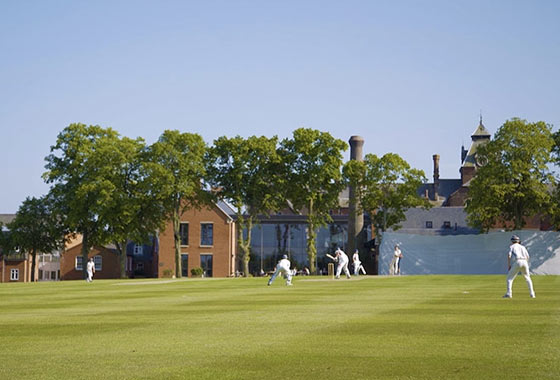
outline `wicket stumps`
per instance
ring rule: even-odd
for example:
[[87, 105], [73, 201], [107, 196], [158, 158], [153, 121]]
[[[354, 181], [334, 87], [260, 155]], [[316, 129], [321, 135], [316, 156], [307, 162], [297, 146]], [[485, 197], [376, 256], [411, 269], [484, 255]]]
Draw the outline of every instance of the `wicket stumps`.
[[332, 263], [328, 263], [328, 276], [332, 279], [334, 279], [335, 272], [334, 271], [334, 264]]

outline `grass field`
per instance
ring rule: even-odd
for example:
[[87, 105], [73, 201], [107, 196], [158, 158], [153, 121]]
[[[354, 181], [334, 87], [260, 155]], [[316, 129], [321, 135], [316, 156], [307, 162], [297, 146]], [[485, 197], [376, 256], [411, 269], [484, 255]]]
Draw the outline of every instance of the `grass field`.
[[286, 287], [281, 277], [269, 288], [263, 278], [163, 280], [109, 280], [24, 284], [0, 284], [0, 379], [354, 379], [560, 379], [560, 276], [533, 276], [537, 299], [530, 299], [523, 278], [515, 279], [513, 299], [501, 299], [505, 289], [505, 276], [432, 276], [364, 277], [335, 281], [317, 277], [296, 277], [292, 287]]

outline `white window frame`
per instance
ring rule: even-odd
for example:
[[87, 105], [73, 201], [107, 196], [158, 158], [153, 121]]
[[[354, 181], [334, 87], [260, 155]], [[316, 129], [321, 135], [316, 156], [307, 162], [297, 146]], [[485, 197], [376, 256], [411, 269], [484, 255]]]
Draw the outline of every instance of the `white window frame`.
[[[201, 222], [200, 225], [200, 246], [203, 247], [213, 247], [214, 245], [214, 223], [212, 222]], [[203, 231], [203, 225], [211, 225], [212, 227], [212, 240], [211, 244], [203, 244], [202, 240], [203, 236], [202, 229]]]
[[19, 281], [19, 269], [12, 268], [10, 271], [10, 281]]
[[95, 271], [102, 271], [102, 262], [103, 260], [101, 255], [97, 255], [93, 257], [95, 266]]
[[210, 252], [200, 253], [200, 266], [204, 271], [204, 276], [206, 276], [206, 269], [208, 268], [203, 267], [202, 262], [202, 258], [203, 256], [207, 256], [211, 257], [212, 265], [210, 269], [211, 270], [212, 278], [214, 275], [214, 264], [213, 266], [214, 260], [214, 254]]
[[134, 246], [134, 250], [133, 252], [134, 256], [139, 256], [143, 255], [143, 252], [144, 248], [142, 244], [135, 244]]
[[[188, 247], [190, 242], [189, 230], [190, 230], [189, 222], [180, 222], [180, 226], [179, 230], [180, 236], [180, 245], [183, 247]], [[187, 227], [187, 244], [183, 244], [182, 240], [181, 231], [181, 227], [182, 225], [186, 225]]]
[[76, 256], [75, 263], [75, 270], [80, 271], [84, 270], [83, 269], [83, 258], [80, 254], [79, 256]]

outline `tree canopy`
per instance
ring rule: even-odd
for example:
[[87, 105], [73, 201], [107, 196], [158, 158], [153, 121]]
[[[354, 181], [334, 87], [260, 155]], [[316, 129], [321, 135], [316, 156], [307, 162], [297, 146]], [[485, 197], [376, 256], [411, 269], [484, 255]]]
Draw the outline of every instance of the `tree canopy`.
[[104, 217], [106, 213], [105, 209], [112, 200], [116, 189], [111, 176], [114, 169], [111, 162], [106, 157], [108, 143], [118, 139], [118, 133], [112, 129], [75, 123], [70, 125], [59, 134], [55, 145], [51, 147], [51, 154], [46, 157], [46, 172], [42, 175], [46, 182], [52, 184], [49, 194], [53, 200], [56, 212], [61, 218], [70, 231], [76, 232], [82, 235], [82, 251], [83, 263], [87, 261], [89, 251], [93, 246], [105, 244], [111, 240], [111, 235]]
[[[252, 136], [246, 139], [238, 136], [233, 138], [221, 137], [215, 140], [207, 155], [207, 161], [208, 182], [215, 190], [219, 197], [230, 202], [235, 209], [237, 214], [238, 244], [242, 252], [243, 272], [246, 277], [249, 271], [250, 251], [252, 227], [258, 220], [258, 215], [266, 215], [277, 210], [285, 204], [282, 189], [281, 160], [277, 150], [277, 137], [268, 138]], [[242, 231], [246, 231], [245, 236]]]
[[551, 187], [555, 182], [549, 167], [554, 141], [551, 131], [551, 126], [542, 121], [532, 123], [518, 118], [514, 118], [505, 122], [496, 133], [493, 140], [479, 147], [477, 153], [486, 164], [479, 168], [470, 185], [466, 207], [468, 221], [470, 225], [483, 231], [487, 231], [491, 228], [498, 225], [506, 229], [519, 229], [524, 226], [526, 217], [549, 214], [552, 206]]
[[421, 184], [427, 180], [423, 171], [412, 168], [405, 160], [395, 153], [387, 153], [381, 157], [371, 154], [367, 154], [363, 161], [352, 160], [346, 163], [343, 171], [350, 185], [354, 187], [359, 204], [359, 209], [370, 214], [372, 223], [376, 230], [376, 236], [380, 237], [382, 232], [390, 228], [396, 229], [400, 228], [399, 223], [405, 220], [405, 211], [410, 208], [417, 207], [430, 208], [429, 200], [417, 195], [417, 190]]
[[57, 216], [53, 213], [50, 200], [46, 196], [41, 198], [29, 197], [20, 205], [15, 217], [7, 226], [9, 228], [12, 242], [11, 244], [19, 247], [22, 252], [29, 252], [32, 256], [31, 281], [35, 281], [36, 263], [37, 253], [49, 253], [62, 247], [64, 243], [65, 231], [63, 226]]
[[207, 147], [204, 141], [200, 135], [191, 133], [182, 133], [176, 130], [166, 130], [155, 143], [148, 148], [147, 158], [149, 162], [146, 167], [148, 175], [155, 197], [162, 205], [165, 215], [172, 221], [175, 245], [175, 275], [178, 279], [182, 276], [180, 242], [180, 219], [183, 212], [190, 208], [198, 208], [211, 202], [211, 193], [205, 189], [203, 181], [206, 176], [206, 167], [204, 163], [204, 158]]
[[315, 244], [317, 227], [324, 225], [332, 220], [330, 211], [339, 207], [339, 196], [345, 186], [341, 170], [343, 163], [342, 152], [348, 148], [347, 143], [339, 139], [333, 138], [329, 133], [311, 129], [301, 128], [294, 131], [292, 139], [284, 139], [280, 145], [280, 152], [284, 168], [283, 173], [285, 180], [285, 195], [296, 211], [307, 216], [308, 227], [307, 232], [307, 249], [311, 273], [315, 271], [316, 248]]

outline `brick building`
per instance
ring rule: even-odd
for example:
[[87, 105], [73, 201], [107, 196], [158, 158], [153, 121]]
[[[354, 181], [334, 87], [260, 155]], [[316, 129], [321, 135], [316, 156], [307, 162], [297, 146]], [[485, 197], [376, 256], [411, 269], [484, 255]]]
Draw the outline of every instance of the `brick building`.
[[[31, 257], [27, 253], [13, 252], [4, 252], [0, 246], [0, 282], [30, 282], [31, 276]], [[11, 222], [15, 218], [15, 214], [0, 214], [0, 221], [3, 225], [0, 231], [2, 234], [10, 232], [5, 225]]]
[[471, 179], [475, 176], [477, 169], [484, 164], [477, 155], [478, 148], [482, 145], [490, 141], [491, 135], [483, 124], [481, 118], [478, 126], [471, 136], [471, 145], [467, 151], [462, 145], [461, 150], [461, 157], [460, 178], [456, 179], [440, 179], [439, 174], [439, 155], [433, 155], [433, 182], [422, 185], [418, 190], [418, 194], [427, 198], [436, 206], [451, 207], [464, 207]]
[[[233, 210], [223, 202], [219, 202], [211, 207], [204, 207], [199, 210], [191, 208], [181, 215], [180, 224], [182, 272], [182, 277], [191, 277], [191, 268], [202, 267], [205, 277], [225, 277], [234, 276], [235, 272], [236, 250], [236, 233]], [[172, 222], [168, 221], [165, 229], [159, 235], [159, 251], [157, 259], [158, 265], [157, 277], [172, 277], [175, 272], [175, 251]]]
[[[89, 253], [88, 258], [93, 258], [95, 265], [95, 274], [94, 279], [113, 279], [120, 278], [120, 264], [118, 252], [114, 246], [107, 246], [105, 247], [93, 247]], [[81, 242], [66, 249], [63, 253], [60, 260], [60, 280], [79, 280], [83, 279], [83, 267], [87, 264], [84, 263], [81, 251], [82, 247]]]
[[[439, 155], [433, 155], [433, 182], [423, 184], [418, 190], [419, 195], [428, 198], [435, 207], [429, 210], [408, 210], [406, 214], [406, 220], [403, 224], [403, 230], [414, 230], [418, 233], [427, 234], [469, 234], [478, 232], [467, 225], [464, 208], [468, 194], [470, 182], [476, 175], [477, 169], [486, 164], [477, 153], [480, 147], [490, 141], [491, 135], [482, 122], [482, 117], [478, 126], [471, 136], [471, 144], [468, 150], [461, 146], [461, 155], [460, 178], [454, 179], [439, 179]], [[548, 230], [551, 226], [549, 222], [540, 215], [525, 218], [525, 229], [531, 229]], [[501, 223], [495, 228], [504, 228]]]
[[23, 252], [23, 254], [0, 254], [0, 282], [30, 282], [31, 278], [31, 256]]

